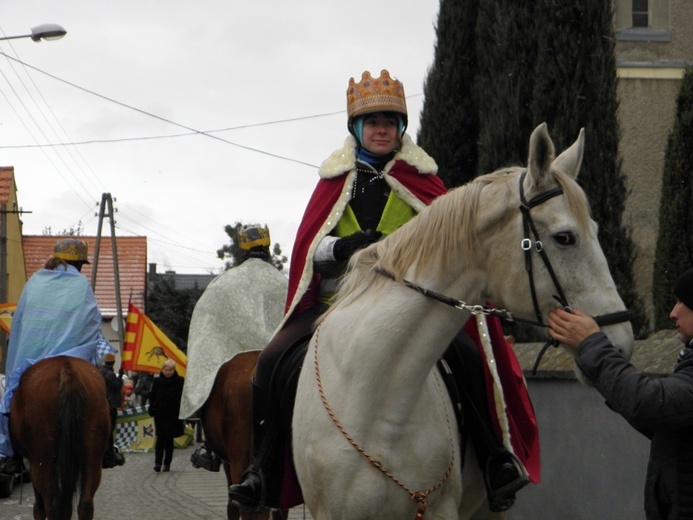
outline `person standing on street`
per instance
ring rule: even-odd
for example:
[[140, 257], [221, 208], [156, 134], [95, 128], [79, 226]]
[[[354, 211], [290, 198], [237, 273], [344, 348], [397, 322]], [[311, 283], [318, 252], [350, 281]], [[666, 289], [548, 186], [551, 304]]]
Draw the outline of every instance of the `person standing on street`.
[[155, 463], [154, 470], [168, 472], [173, 458], [174, 439], [184, 434], [184, 422], [178, 418], [184, 382], [184, 378], [177, 374], [174, 360], [167, 359], [163, 365], [160, 375], [154, 379], [150, 398], [149, 413], [154, 419], [156, 436], [155, 453]]
[[111, 354], [107, 354], [104, 359], [104, 363], [100, 367], [100, 371], [104, 379], [110, 415], [111, 425], [111, 429], [109, 439], [109, 448], [104, 458], [102, 465], [103, 468], [111, 468], [125, 464], [124, 456], [115, 446], [114, 438], [116, 427], [117, 415], [117, 411], [120, 406], [121, 396], [123, 381], [114, 371], [115, 355]]

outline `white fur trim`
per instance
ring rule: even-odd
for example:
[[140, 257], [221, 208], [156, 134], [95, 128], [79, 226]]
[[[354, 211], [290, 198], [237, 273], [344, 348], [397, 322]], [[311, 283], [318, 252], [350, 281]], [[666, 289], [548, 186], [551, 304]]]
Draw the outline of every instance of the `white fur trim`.
[[498, 373], [485, 317], [483, 314], [476, 314], [476, 320], [479, 334], [487, 366], [492, 377], [493, 383], [493, 398], [495, 405], [495, 410], [501, 430], [503, 446], [509, 451], [514, 454], [514, 450], [510, 441], [510, 433], [505, 401], [503, 393], [501, 381]]
[[[319, 170], [319, 174], [321, 178], [327, 179], [336, 177], [355, 168], [356, 156], [356, 141], [354, 137], [349, 135], [346, 139], [342, 148], [334, 151], [322, 164]], [[414, 167], [422, 174], [437, 174], [438, 168], [433, 158], [428, 155], [422, 148], [415, 144], [409, 135], [405, 133], [402, 139], [402, 149], [398, 152], [390, 163], [386, 166], [385, 170], [388, 170], [393, 161], [401, 160]]]
[[282, 321], [276, 329], [275, 333], [280, 330], [291, 315], [308, 288], [312, 280], [313, 274], [313, 260], [316, 249], [324, 237], [328, 235], [336, 225], [343, 215], [346, 206], [351, 198], [351, 194], [356, 177], [356, 171], [352, 170], [347, 176], [341, 193], [326, 219], [310, 245], [307, 254], [308, 259], [305, 263], [303, 272], [295, 293], [293, 300]]

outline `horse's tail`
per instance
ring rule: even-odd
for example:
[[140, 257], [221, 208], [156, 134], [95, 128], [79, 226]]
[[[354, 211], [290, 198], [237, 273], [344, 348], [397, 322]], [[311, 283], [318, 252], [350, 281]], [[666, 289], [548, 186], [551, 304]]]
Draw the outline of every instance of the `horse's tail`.
[[54, 453], [56, 454], [53, 479], [54, 493], [56, 500], [56, 519], [71, 519], [73, 505], [73, 497], [77, 487], [77, 483], [84, 469], [83, 434], [83, 423], [85, 419], [86, 407], [86, 398], [85, 390], [78, 377], [66, 364], [60, 370], [59, 378], [57, 404], [57, 429], [55, 433]]

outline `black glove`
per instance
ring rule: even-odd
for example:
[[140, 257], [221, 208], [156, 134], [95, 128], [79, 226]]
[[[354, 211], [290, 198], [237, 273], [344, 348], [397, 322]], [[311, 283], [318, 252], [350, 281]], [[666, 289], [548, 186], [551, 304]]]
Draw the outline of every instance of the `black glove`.
[[365, 231], [359, 231], [349, 236], [341, 238], [334, 243], [333, 250], [333, 255], [337, 261], [343, 261], [347, 260], [355, 253], [371, 244], [377, 242], [381, 237], [383, 233], [369, 229]]

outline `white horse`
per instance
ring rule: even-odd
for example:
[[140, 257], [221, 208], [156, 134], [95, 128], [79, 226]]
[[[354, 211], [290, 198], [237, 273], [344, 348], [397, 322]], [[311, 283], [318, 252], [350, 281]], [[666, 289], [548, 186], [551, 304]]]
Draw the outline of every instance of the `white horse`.
[[[310, 345], [299, 380], [293, 422], [293, 450], [295, 466], [307, 505], [315, 519], [468, 519], [485, 500], [485, 488], [472, 449], [467, 445], [464, 468], [460, 470], [461, 448], [451, 403], [437, 374], [436, 363], [470, 314], [470, 307], [453, 308], [410, 288], [412, 284], [474, 305], [490, 299], [520, 317], [537, 319], [524, 262], [526, 253], [533, 257], [532, 276], [537, 310], [544, 317], [559, 305], [553, 295], [562, 292], [568, 304], [594, 315], [625, 310], [598, 242], [584, 194], [575, 181], [584, 155], [584, 129], [574, 144], [557, 158], [545, 124], [536, 127], [530, 139], [528, 167], [505, 169], [484, 176], [439, 198], [415, 218], [388, 237], [353, 257], [334, 305], [319, 323]], [[630, 357], [634, 336], [629, 322], [604, 327], [605, 332], [626, 357]], [[532, 210], [527, 212], [539, 236], [526, 236], [520, 208], [522, 195]], [[541, 244], [552, 268], [540, 260]]]

